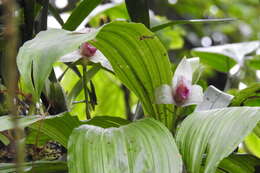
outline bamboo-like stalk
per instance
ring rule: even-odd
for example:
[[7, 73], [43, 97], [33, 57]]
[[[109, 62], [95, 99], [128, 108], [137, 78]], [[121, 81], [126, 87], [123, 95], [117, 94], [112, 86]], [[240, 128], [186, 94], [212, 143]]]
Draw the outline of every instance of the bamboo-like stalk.
[[17, 44], [18, 38], [16, 21], [15, 16], [15, 11], [16, 7], [15, 0], [2, 0], [3, 4], [5, 8], [5, 25], [4, 36], [6, 41], [5, 54], [5, 59], [7, 70], [7, 83], [8, 95], [9, 111], [12, 116], [13, 123], [14, 125], [15, 137], [16, 165], [16, 172], [18, 173], [22, 173], [23, 171], [21, 167], [21, 165], [23, 161], [23, 147], [21, 143], [21, 139], [23, 136], [23, 130], [19, 126], [17, 107], [15, 101], [17, 91], [18, 87], [18, 78], [16, 64], [17, 48]]

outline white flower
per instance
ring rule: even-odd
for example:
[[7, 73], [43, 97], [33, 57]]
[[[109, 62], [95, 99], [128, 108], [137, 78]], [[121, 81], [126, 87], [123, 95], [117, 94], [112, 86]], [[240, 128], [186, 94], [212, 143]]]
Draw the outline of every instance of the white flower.
[[197, 104], [203, 101], [203, 92], [202, 88], [198, 85], [192, 85], [192, 76], [196, 69], [199, 68], [199, 58], [193, 58], [189, 59], [183, 58], [179, 65], [177, 67], [173, 77], [171, 86], [165, 84], [156, 89], [155, 93], [156, 101], [157, 104], [174, 104], [178, 106], [186, 106], [194, 104]]
[[[61, 57], [59, 60], [60, 61], [65, 63], [68, 62], [75, 62], [80, 59], [85, 59], [91, 62], [95, 63], [99, 63], [105, 68], [111, 71], [113, 71], [113, 69], [110, 63], [104, 55], [98, 50], [93, 46], [87, 42], [84, 42], [80, 47], [80, 48]], [[78, 32], [74, 32], [72, 33], [79, 34], [85, 33], [89, 32], [91, 32], [93, 31], [89, 29], [85, 29]]]

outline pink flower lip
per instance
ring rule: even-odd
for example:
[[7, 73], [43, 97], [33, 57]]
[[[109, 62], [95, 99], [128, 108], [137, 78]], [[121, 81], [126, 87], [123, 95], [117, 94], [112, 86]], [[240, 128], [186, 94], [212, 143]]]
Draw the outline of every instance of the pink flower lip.
[[94, 55], [96, 53], [97, 49], [93, 46], [87, 42], [86, 42], [82, 44], [80, 48], [80, 54], [85, 57], [90, 57]]
[[178, 81], [176, 88], [173, 92], [173, 97], [174, 101], [178, 104], [183, 104], [189, 97], [191, 92], [190, 88], [184, 80], [186, 79], [182, 78]]

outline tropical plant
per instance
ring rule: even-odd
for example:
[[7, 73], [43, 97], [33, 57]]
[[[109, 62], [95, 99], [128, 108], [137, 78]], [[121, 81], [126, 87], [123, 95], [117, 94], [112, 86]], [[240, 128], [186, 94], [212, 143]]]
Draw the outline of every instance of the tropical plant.
[[[58, 10], [52, 2], [39, 0], [17, 1], [18, 7], [14, 10], [14, 0], [8, 0], [1, 4], [8, 10], [10, 19], [5, 22], [5, 28], [16, 28], [13, 22], [18, 21], [20, 33], [4, 31], [7, 48], [1, 51], [5, 55], [5, 60], [11, 56], [17, 61], [8, 65], [9, 73], [4, 70], [0, 74], [0, 140], [6, 148], [16, 145], [16, 163], [0, 163], [0, 172], [85, 173], [206, 173], [255, 173], [259, 171], [260, 163], [260, 150], [259, 146], [260, 136], [260, 83], [256, 83], [259, 66], [259, 57], [260, 41], [255, 41], [206, 47], [183, 48], [185, 38], [181, 24], [189, 25], [197, 29], [197, 24], [213, 25], [238, 21], [231, 18], [197, 19], [170, 20], [149, 13], [149, 7], [160, 1], [128, 0], [122, 3], [107, 3], [100, 0], [83, 0], [68, 9], [72, 12], [65, 23], [60, 13], [67, 8]], [[62, 29], [47, 28], [48, 12], [60, 23]], [[225, 77], [224, 85], [216, 83], [222, 91], [213, 86], [210, 77], [218, 81], [220, 75]], [[42, 157], [41, 153], [46, 153], [46, 146], [53, 146], [48, 157]], [[14, 77], [16, 72], [9, 69], [16, 66], [19, 74], [18, 80]], [[81, 29], [77, 29], [85, 19], [89, 25]], [[21, 45], [16, 55], [12, 54], [15, 50], [18, 40]], [[239, 90], [241, 82], [248, 84], [247, 88]], [[97, 13], [93, 12], [97, 6], [104, 7]], [[33, 150], [30, 159], [28, 150]], [[53, 155], [53, 148], [55, 152], [60, 156]], [[122, 17], [126, 20], [114, 20]], [[179, 44], [174, 39], [175, 37], [179, 39]], [[233, 74], [234, 68], [239, 69]], [[178, 52], [172, 57], [174, 51]], [[107, 24], [100, 25], [103, 21]], [[1, 69], [5, 66], [1, 63]]]

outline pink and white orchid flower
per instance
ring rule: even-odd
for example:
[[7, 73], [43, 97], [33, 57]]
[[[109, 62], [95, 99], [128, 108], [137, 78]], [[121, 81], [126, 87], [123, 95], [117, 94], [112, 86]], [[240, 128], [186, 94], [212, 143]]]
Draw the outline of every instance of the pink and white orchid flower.
[[199, 66], [199, 58], [193, 58], [189, 59], [183, 58], [179, 65], [177, 67], [173, 77], [171, 86], [165, 84], [156, 89], [155, 93], [156, 101], [157, 104], [174, 104], [178, 106], [182, 106], [182, 107], [190, 105], [197, 104], [203, 101], [203, 92], [202, 88], [198, 85], [192, 85], [192, 76], [194, 72]]
[[[84, 42], [78, 49], [63, 56], [59, 59], [60, 61], [65, 63], [68, 62], [75, 62], [80, 59], [84, 59], [91, 62], [95, 63], [99, 63], [105, 68], [111, 71], [113, 71], [113, 69], [110, 63], [104, 55], [97, 49], [89, 43], [88, 42]], [[85, 29], [77, 32], [76, 31], [72, 33], [77, 34], [82, 34], [96, 31], [88, 28]]]

